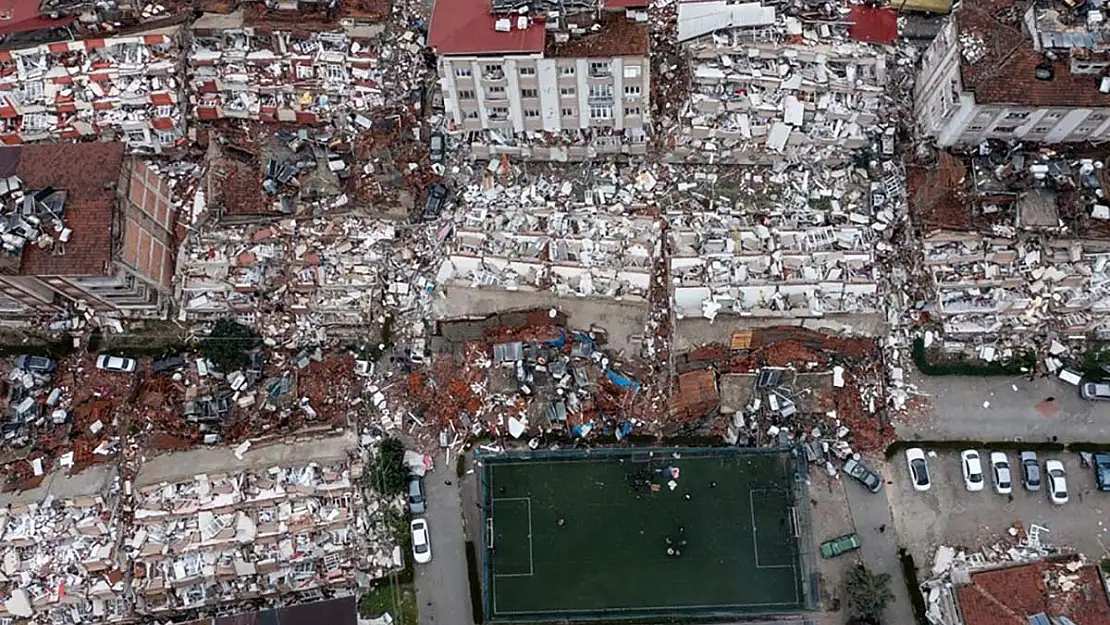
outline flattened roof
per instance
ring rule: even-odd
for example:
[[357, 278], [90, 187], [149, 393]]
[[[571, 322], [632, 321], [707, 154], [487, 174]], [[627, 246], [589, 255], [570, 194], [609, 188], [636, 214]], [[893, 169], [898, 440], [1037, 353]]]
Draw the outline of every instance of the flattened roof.
[[72, 16], [63, 17], [59, 19], [52, 19], [48, 16], [40, 14], [40, 0], [14, 0], [7, 3], [6, 8], [11, 11], [11, 16], [7, 19], [0, 21], [0, 35], [8, 35], [17, 33], [28, 32], [54, 27], [64, 27], [72, 23], [76, 18]]
[[436, 0], [432, 14], [428, 45], [441, 55], [534, 53], [544, 50], [545, 29], [542, 21], [534, 19], [526, 29], [518, 29], [516, 16], [510, 17], [512, 28], [509, 32], [495, 31], [497, 16], [492, 15], [489, 0]]
[[626, 18], [623, 13], [608, 13], [602, 16], [603, 24], [599, 31], [573, 37], [562, 43], [557, 43], [551, 37], [546, 48], [545, 56], [569, 58], [602, 57], [647, 56], [650, 35], [648, 25]]
[[[971, 576], [971, 584], [956, 589], [965, 625], [1029, 625], [1028, 617], [1041, 613], [1057, 616], [1066, 616], [1076, 623], [1084, 625], [1110, 625], [1110, 606], [1096, 565], [1087, 565], [1072, 573], [1060, 562], [1038, 562], [1032, 564], [976, 573]], [[1063, 575], [1071, 578], [1078, 576], [1075, 587], [1065, 592], [1057, 587], [1049, 588], [1045, 578], [1052, 580]]]
[[93, 142], [93, 143], [30, 145], [0, 149], [2, 162], [14, 150], [18, 159], [15, 171], [26, 189], [43, 189], [49, 186], [66, 193], [64, 224], [73, 231], [71, 238], [65, 245], [65, 255], [59, 255], [30, 244], [24, 247], [20, 269], [20, 275], [51, 276], [74, 276], [105, 275], [112, 256], [112, 216], [125, 150], [124, 143]]
[[181, 625], [353, 625], [357, 625], [357, 615], [354, 595], [340, 598], [296, 605], [277, 609], [270, 609], [191, 621]]
[[849, 16], [850, 23], [849, 36], [854, 40], [867, 43], [892, 44], [898, 39], [897, 13], [889, 9], [858, 4], [852, 6]]

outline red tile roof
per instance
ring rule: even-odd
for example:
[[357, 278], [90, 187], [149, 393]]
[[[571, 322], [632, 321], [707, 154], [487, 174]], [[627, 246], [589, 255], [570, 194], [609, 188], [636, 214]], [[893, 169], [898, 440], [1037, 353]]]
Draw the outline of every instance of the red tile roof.
[[850, 22], [849, 35], [854, 40], [867, 43], [892, 44], [898, 39], [897, 15], [893, 10], [860, 4], [852, 5], [849, 17]]
[[69, 16], [58, 19], [52, 19], [48, 16], [40, 14], [40, 0], [7, 0], [5, 8], [12, 12], [8, 19], [0, 20], [0, 35], [6, 35], [25, 32], [30, 32], [55, 27], [64, 27], [75, 21], [75, 17]]
[[76, 276], [105, 275], [112, 256], [112, 218], [116, 195], [116, 189], [121, 173], [125, 149], [123, 143], [93, 143], [28, 145], [10, 148], [0, 148], [0, 152], [17, 151], [16, 173], [27, 189], [42, 189], [49, 186], [66, 193], [64, 222], [73, 232], [71, 238], [65, 245], [65, 255], [59, 255], [32, 245], [24, 247], [20, 268], [20, 275], [51, 276]]
[[983, 56], [972, 62], [961, 54], [961, 74], [964, 89], [974, 93], [976, 102], [1033, 106], [1076, 108], [1083, 107], [1110, 107], [1110, 95], [1099, 92], [1100, 75], [1072, 75], [1067, 56], [1053, 63], [1053, 80], [1038, 80], [1035, 76], [1036, 67], [1045, 59], [1033, 49], [1033, 40], [1027, 35], [1021, 20], [1024, 5], [1016, 0], [978, 0], [972, 3], [964, 3], [955, 17], [960, 36], [981, 41], [976, 47], [984, 51]]
[[[1082, 625], [1110, 625], [1110, 606], [1096, 565], [1084, 566], [1074, 573], [1069, 572], [1063, 562], [1039, 562], [1032, 564], [976, 573], [971, 576], [971, 584], [957, 588], [957, 594], [965, 625], [1028, 625], [1028, 617], [1040, 613], [1050, 616], [1065, 616]], [[1065, 593], [1055, 581], [1062, 575], [1078, 576], [1073, 589]], [[1052, 582], [1046, 585], [1046, 577]]]
[[517, 15], [505, 16], [513, 22], [510, 32], [495, 31], [495, 24], [498, 17], [491, 14], [490, 0], [436, 0], [432, 14], [428, 45], [439, 54], [498, 54], [532, 52], [540, 52], [544, 49], [545, 31], [543, 21], [533, 20], [528, 28], [517, 29]]

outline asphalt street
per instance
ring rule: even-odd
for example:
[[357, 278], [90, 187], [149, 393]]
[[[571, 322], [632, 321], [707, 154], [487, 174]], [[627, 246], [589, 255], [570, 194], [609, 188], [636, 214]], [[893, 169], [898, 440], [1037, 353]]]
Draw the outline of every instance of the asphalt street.
[[421, 625], [469, 625], [473, 623], [468, 580], [459, 492], [453, 464], [438, 462], [434, 473], [429, 473], [425, 478], [429, 506], [424, 517], [428, 520], [433, 557], [432, 562], [423, 565], [417, 564], [414, 577]]

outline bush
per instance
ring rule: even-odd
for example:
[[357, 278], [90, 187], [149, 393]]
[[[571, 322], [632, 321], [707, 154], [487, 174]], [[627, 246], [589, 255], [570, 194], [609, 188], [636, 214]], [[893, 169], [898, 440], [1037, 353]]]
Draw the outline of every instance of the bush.
[[915, 563], [911, 554], [903, 548], [900, 548], [898, 552], [901, 563], [904, 578], [914, 614], [916, 622], [920, 625], [928, 625], [926, 603], [921, 591], [920, 584], [918, 580]]
[[249, 350], [256, 346], [258, 338], [250, 329], [229, 318], [224, 318], [217, 321], [208, 336], [200, 341], [200, 350], [206, 358], [220, 371], [226, 373], [245, 367], [249, 362]]
[[888, 604], [894, 597], [890, 588], [891, 576], [885, 573], [875, 573], [862, 564], [858, 564], [849, 570], [845, 583], [849, 606], [849, 617], [860, 623], [872, 623], [877, 624], [882, 622], [882, 616]]
[[404, 465], [404, 446], [400, 441], [394, 438], [387, 438], [381, 442], [376, 454], [367, 468], [367, 478], [372, 488], [384, 496], [394, 496], [404, 492], [405, 486], [406, 469]]
[[919, 337], [914, 340], [912, 346], [912, 356], [915, 364], [921, 373], [931, 376], [946, 376], [950, 375], [967, 376], [1009, 376], [1025, 374], [1034, 371], [1036, 366], [1036, 353], [1030, 350], [1018, 353], [1010, 360], [1004, 363], [996, 361], [992, 362], [972, 362], [965, 359], [959, 359], [951, 362], [929, 363], [923, 338]]

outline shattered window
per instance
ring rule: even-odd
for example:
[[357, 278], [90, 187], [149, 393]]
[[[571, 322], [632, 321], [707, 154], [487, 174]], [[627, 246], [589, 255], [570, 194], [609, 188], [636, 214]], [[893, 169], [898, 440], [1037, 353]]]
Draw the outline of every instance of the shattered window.
[[324, 67], [325, 79], [333, 81], [346, 81], [347, 79], [345, 69], [341, 64], [327, 63]]
[[589, 72], [591, 76], [608, 76], [611, 72], [611, 62], [607, 61], [591, 61], [589, 65]]
[[314, 68], [310, 65], [297, 64], [296, 67], [296, 74], [298, 79], [310, 79], [314, 77]]

